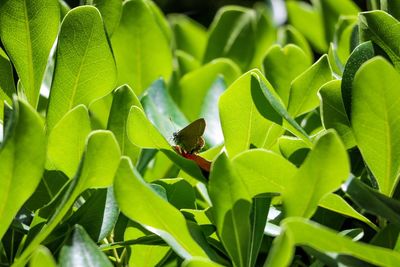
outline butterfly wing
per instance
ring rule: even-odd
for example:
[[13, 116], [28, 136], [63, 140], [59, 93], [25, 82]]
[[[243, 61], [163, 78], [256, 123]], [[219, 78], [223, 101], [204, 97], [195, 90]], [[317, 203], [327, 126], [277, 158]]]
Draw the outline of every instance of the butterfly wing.
[[197, 147], [199, 142], [199, 139], [201, 139], [203, 134], [205, 130], [206, 124], [204, 119], [200, 118], [187, 126], [174, 135], [174, 139], [177, 144], [181, 146], [184, 150], [189, 151], [191, 151]]

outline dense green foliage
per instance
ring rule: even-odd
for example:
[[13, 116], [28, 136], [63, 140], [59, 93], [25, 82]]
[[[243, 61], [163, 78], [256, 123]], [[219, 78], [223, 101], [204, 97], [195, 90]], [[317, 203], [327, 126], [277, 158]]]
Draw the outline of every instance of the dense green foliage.
[[[281, 12], [269, 0], [253, 7], [227, 6], [220, 9], [208, 29], [182, 13], [165, 16], [151, 0], [88, 0], [72, 10], [63, 0], [0, 0], [0, 121], [3, 131], [0, 148], [0, 266], [184, 266], [188, 267], [219, 266], [400, 266], [400, 105], [400, 0], [369, 0], [363, 9], [350, 0], [284, 1], [286, 20], [273, 16]], [[206, 119], [205, 146], [199, 155], [180, 152], [173, 142], [173, 134], [198, 118]]]

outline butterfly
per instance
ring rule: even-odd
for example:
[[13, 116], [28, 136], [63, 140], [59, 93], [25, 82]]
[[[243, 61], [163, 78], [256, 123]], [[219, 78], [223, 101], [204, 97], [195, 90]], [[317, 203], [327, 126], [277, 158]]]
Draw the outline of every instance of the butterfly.
[[204, 146], [205, 142], [202, 136], [205, 130], [206, 124], [204, 118], [201, 118], [191, 123], [181, 130], [177, 132], [173, 133], [173, 140], [178, 147], [182, 149], [184, 153], [193, 154], [199, 152]]

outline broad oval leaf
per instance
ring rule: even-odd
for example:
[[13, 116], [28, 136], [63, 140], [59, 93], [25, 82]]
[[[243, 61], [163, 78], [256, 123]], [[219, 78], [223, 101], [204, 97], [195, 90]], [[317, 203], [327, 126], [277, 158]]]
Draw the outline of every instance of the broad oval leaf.
[[141, 149], [132, 143], [129, 139], [127, 133], [127, 120], [131, 107], [134, 106], [141, 108], [141, 105], [139, 100], [132, 90], [128, 85], [123, 85], [115, 90], [113, 93], [113, 97], [112, 104], [108, 120], [107, 129], [113, 132], [120, 146], [122, 155], [128, 156], [132, 161], [135, 165], [138, 160]]
[[0, 77], [2, 77], [0, 80], [0, 122], [4, 121], [3, 120], [4, 107], [4, 103], [8, 103], [11, 107], [12, 103], [12, 95], [17, 93], [14, 83], [13, 70], [11, 63], [8, 57], [4, 51], [0, 48]]
[[133, 166], [128, 158], [122, 157], [116, 176], [114, 184], [114, 190], [117, 201], [123, 213], [132, 220], [138, 222], [148, 230], [160, 236], [164, 241], [168, 243], [177, 254], [183, 258], [188, 259], [197, 256], [208, 258], [205, 252], [193, 238], [190, 233], [185, 220], [182, 214], [170, 204], [157, 194], [150, 186], [145, 183], [143, 179]]
[[97, 246], [93, 240], [92, 240], [81, 225], [75, 225], [74, 230], [72, 234], [70, 242], [66, 243], [61, 249], [59, 259], [60, 266], [66, 266], [64, 267], [75, 266], [89, 267], [94, 266], [109, 267], [113, 266], [106, 256]]
[[46, 247], [42, 246], [40, 246], [35, 252], [32, 256], [31, 261], [30, 259], [29, 267], [40, 267], [44, 266], [51, 267], [55, 267], [57, 266], [56, 262], [53, 257], [51, 253]]
[[310, 67], [310, 60], [300, 47], [290, 44], [283, 47], [276, 45], [272, 46], [267, 52], [263, 61], [263, 68], [265, 76], [274, 88], [286, 107], [289, 100], [291, 82], [299, 75], [308, 68]]
[[4, 237], [3, 236], [14, 217], [25, 202], [33, 193], [41, 180], [46, 156], [46, 140], [44, 132], [44, 125], [41, 118], [28, 103], [14, 98], [14, 103], [11, 117], [7, 121], [5, 127], [5, 139], [0, 148], [0, 216], [1, 220], [0, 227], [0, 237]]
[[252, 201], [249, 193], [241, 176], [236, 172], [226, 154], [222, 152], [215, 161], [212, 166], [208, 188], [210, 198], [213, 206], [212, 211], [214, 221], [220, 238], [232, 261], [234, 266], [248, 266], [250, 260], [250, 256], [248, 250], [250, 243], [251, 226], [250, 225], [250, 214]]
[[60, 10], [58, 0], [37, 0], [33, 1], [19, 0], [7, 0], [0, 3], [0, 32], [1, 40], [15, 67], [24, 89], [24, 93], [28, 101], [34, 108], [38, 105], [39, 93], [50, 52], [58, 33], [60, 18]]
[[87, 108], [83, 105], [78, 105], [67, 113], [55, 126], [48, 137], [47, 164], [46, 170], [60, 170], [71, 179], [73, 178], [78, 168], [85, 147], [86, 139], [91, 130], [89, 114]]
[[[59, 120], [71, 109], [79, 104], [89, 105], [92, 101], [105, 95], [113, 89], [116, 79], [116, 68], [112, 53], [105, 33], [102, 19], [98, 10], [91, 6], [82, 6], [71, 10], [65, 17], [61, 26], [56, 54], [56, 58], [54, 76], [50, 96], [47, 117], [47, 126], [51, 130]], [[82, 25], [88, 25], [83, 28]]]
[[356, 145], [353, 133], [348, 119], [343, 101], [341, 87], [341, 80], [333, 80], [323, 85], [320, 89], [318, 93], [320, 100], [321, 119], [324, 127], [327, 129], [331, 128], [335, 129], [341, 138], [347, 149]]
[[348, 157], [345, 148], [337, 134], [330, 129], [320, 136], [312, 150], [308, 154], [306, 159], [285, 189], [283, 193], [283, 200], [286, 217], [295, 216], [301, 216], [310, 218], [316, 210], [320, 201], [322, 198], [340, 188], [341, 184], [346, 180], [350, 172]]
[[275, 143], [277, 139], [282, 133], [282, 128], [265, 119], [257, 110], [252, 98], [252, 89], [253, 71], [249, 71], [236, 80], [221, 96], [219, 102], [219, 112], [223, 134], [227, 151], [230, 157], [233, 157], [239, 153], [248, 149], [253, 145], [260, 148], [269, 148]]
[[113, 32], [117, 28], [119, 24], [122, 11], [122, 1], [118, 0], [83, 0], [87, 3], [85, 4], [90, 4], [96, 7], [100, 12], [104, 21], [104, 23], [108, 36], [112, 36]]
[[167, 81], [172, 73], [172, 56], [169, 45], [168, 39], [164, 33], [161, 25], [158, 23], [157, 16], [154, 11], [149, 0], [134, 0], [124, 2], [120, 24], [112, 36], [111, 41], [118, 69], [118, 84], [127, 84], [134, 90], [135, 94], [139, 95], [155, 80], [161, 76]]
[[293, 81], [291, 85], [290, 96], [288, 108], [288, 112], [293, 116], [296, 117], [312, 110], [318, 107], [319, 101], [317, 93], [321, 86], [332, 79], [332, 72], [328, 60], [327, 55], [323, 56], [315, 63], [308, 69]]
[[204, 64], [216, 58], [225, 57], [232, 59], [242, 70], [246, 70], [251, 62], [254, 54], [255, 46], [255, 23], [256, 15], [253, 10], [237, 6], [227, 6], [220, 9], [216, 15], [209, 29], [208, 40], [203, 60]]
[[253, 149], [239, 154], [233, 158], [232, 163], [233, 167], [241, 177], [244, 185], [251, 197], [255, 197], [257, 195], [265, 193], [282, 193], [286, 186], [290, 184], [291, 179], [297, 171], [297, 168], [283, 157], [273, 152], [262, 149]]
[[366, 40], [371, 40], [383, 49], [389, 57], [398, 71], [400, 70], [400, 50], [398, 44], [400, 37], [400, 26], [399, 21], [387, 13], [378, 9], [373, 11], [363, 12], [359, 14], [359, 26], [362, 37]]
[[392, 65], [382, 58], [378, 57], [366, 62], [358, 71], [354, 79], [352, 93], [352, 102], [351, 123], [354, 135], [358, 146], [365, 161], [377, 180], [381, 192], [386, 195], [391, 196], [399, 179], [400, 167], [400, 145], [398, 138], [400, 135], [400, 124], [398, 123], [400, 111], [400, 107], [398, 101], [400, 94], [398, 87], [400, 83], [400, 76], [392, 66]]

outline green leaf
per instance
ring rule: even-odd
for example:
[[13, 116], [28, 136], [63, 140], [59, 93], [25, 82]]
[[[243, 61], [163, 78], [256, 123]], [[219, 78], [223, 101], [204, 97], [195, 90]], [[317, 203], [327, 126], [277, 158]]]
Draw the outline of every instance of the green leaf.
[[382, 9], [385, 10], [384, 4], [386, 4], [387, 12], [397, 19], [398, 21], [400, 18], [400, 1], [396, 0], [382, 0], [381, 3]]
[[225, 153], [221, 153], [215, 161], [212, 166], [208, 187], [209, 195], [213, 205], [212, 212], [219, 237], [222, 242], [232, 261], [234, 266], [248, 266], [250, 260], [249, 249], [251, 237], [250, 215], [251, 209], [251, 197], [245, 186], [244, 181], [235, 171], [232, 164]]
[[326, 52], [328, 49], [328, 44], [325, 38], [325, 31], [323, 25], [323, 19], [321, 15], [318, 10], [305, 2], [299, 1], [289, 1], [286, 3], [287, 7], [288, 16], [290, 24], [298, 30], [310, 43], [317, 52], [322, 53]]
[[372, 43], [369, 41], [361, 44], [356, 47], [351, 54], [344, 68], [342, 80], [341, 87], [343, 102], [345, 109], [346, 109], [347, 117], [350, 118], [351, 114], [352, 84], [356, 73], [363, 63], [364, 63], [370, 59], [375, 56], [375, 52]]
[[295, 246], [298, 245], [310, 247], [326, 254], [337, 253], [352, 256], [378, 266], [398, 266], [400, 263], [400, 257], [397, 252], [385, 248], [374, 246], [359, 242], [355, 242], [351, 239], [320, 225], [302, 218], [287, 218], [281, 223], [282, 233], [275, 241], [264, 266], [289, 266], [293, 257]]
[[119, 209], [114, 196], [113, 187], [108, 187], [110, 188], [96, 190], [85, 202], [68, 220], [67, 223], [70, 225], [78, 224], [84, 227], [89, 235], [94, 241], [99, 242], [108, 236], [113, 229], [118, 218], [119, 214]]
[[38, 102], [40, 89], [47, 63], [50, 52], [58, 33], [60, 18], [60, 12], [58, 0], [38, 0], [34, 1], [16, 0], [10, 1], [2, 1], [0, 9], [0, 32], [1, 40], [9, 56], [15, 67], [24, 89], [24, 94], [31, 105], [36, 108]]
[[119, 0], [84, 0], [86, 3], [95, 6], [100, 12], [101, 13], [108, 36], [112, 36], [113, 33], [119, 24], [120, 19], [122, 11], [122, 2]]
[[184, 75], [199, 68], [201, 65], [200, 61], [199, 61], [189, 54], [188, 54], [185, 52], [180, 50], [176, 50], [175, 52], [175, 56], [179, 67], [179, 73], [180, 75]]
[[189, 259], [195, 256], [208, 257], [204, 251], [195, 241], [192, 237], [186, 225], [186, 221], [180, 212], [158, 195], [150, 186], [145, 183], [140, 175], [132, 165], [130, 161], [127, 157], [122, 157], [116, 176], [114, 184], [114, 191], [119, 206], [122, 212], [132, 220], [139, 223], [148, 230], [160, 236], [164, 241], [168, 243], [175, 252], [184, 259]]
[[335, 26], [337, 25], [338, 20], [340, 16], [347, 16], [358, 15], [359, 9], [354, 1], [348, 0], [325, 0], [319, 2], [321, 10], [321, 17], [323, 18], [323, 22], [325, 30], [325, 37], [328, 42], [332, 41], [334, 37]]
[[258, 111], [264, 118], [284, 127], [288, 130], [302, 138], [306, 143], [311, 144], [310, 139], [305, 131], [289, 114], [282, 101], [277, 94], [272, 86], [258, 70], [254, 70], [252, 73], [251, 82], [251, 95], [255, 105]]
[[331, 128], [337, 131], [347, 149], [356, 145], [348, 117], [347, 118], [345, 107], [343, 103], [341, 88], [341, 80], [333, 80], [323, 85], [320, 89], [318, 93], [320, 100], [321, 119], [325, 129], [329, 129]]
[[291, 25], [287, 25], [282, 28], [278, 32], [278, 36], [279, 38], [278, 43], [280, 43], [283, 47], [284, 45], [293, 44], [299, 46], [307, 56], [309, 58], [307, 59], [310, 63], [312, 61], [314, 56], [309, 44], [302, 34], [294, 27]]
[[175, 49], [183, 51], [187, 53], [192, 56], [199, 61], [202, 60], [207, 40], [207, 36], [206, 29], [200, 24], [194, 20], [187, 16], [182, 14], [173, 14], [168, 16], [174, 36], [175, 44]]
[[353, 178], [347, 182], [344, 187], [344, 190], [357, 205], [369, 213], [385, 218], [392, 223], [400, 227], [400, 202], [397, 200], [386, 196], [367, 186], [357, 179]]
[[145, 112], [150, 121], [154, 124], [164, 137], [168, 140], [173, 136], [173, 133], [184, 127], [189, 123], [185, 116], [181, 111], [168, 92], [165, 84], [163, 80], [159, 79], [152, 84], [146, 91], [143, 96], [141, 100]]
[[86, 139], [91, 130], [89, 115], [87, 108], [83, 105], [78, 105], [67, 113], [65, 115], [54, 127], [48, 137], [47, 164], [46, 168], [49, 170], [59, 170], [66, 174], [71, 179], [73, 178], [78, 168], [83, 152], [84, 152]]
[[136, 95], [140, 95], [152, 82], [161, 76], [167, 81], [172, 73], [172, 56], [169, 45], [169, 42], [155, 14], [150, 1], [145, 0], [124, 1], [121, 20], [119, 26], [115, 31], [111, 39], [112, 46], [117, 64], [118, 72], [118, 84], [128, 84], [134, 91]]
[[376, 225], [374, 224], [367, 218], [358, 212], [340, 196], [335, 194], [329, 194], [326, 196], [320, 201], [319, 206], [324, 208], [341, 214], [347, 216], [354, 218], [363, 222], [370, 226], [373, 229], [377, 231], [378, 229]]
[[89, 104], [89, 112], [91, 121], [92, 129], [106, 129], [111, 109], [113, 98], [113, 94], [112, 92], [100, 98], [93, 101]]
[[[115, 84], [116, 74], [116, 69], [112, 53], [108, 43], [103, 24], [102, 19], [98, 10], [91, 6], [83, 6], [71, 10], [65, 17], [61, 26], [57, 49], [54, 76], [50, 96], [47, 118], [47, 126], [51, 130], [59, 120], [71, 109], [79, 104], [83, 104], [87, 106], [94, 100], [108, 94], [113, 88]], [[82, 25], [87, 25], [87, 27], [82, 27]]]
[[262, 245], [262, 241], [264, 236], [264, 232], [267, 221], [267, 219], [271, 202], [273, 196], [263, 195], [259, 195], [252, 199], [253, 202], [250, 219], [251, 225], [251, 237], [249, 251], [249, 255], [250, 259], [249, 266], [256, 266], [256, 262]]
[[44, 266], [51, 267], [56, 267], [57, 265], [51, 253], [46, 247], [42, 246], [40, 246], [35, 252], [32, 257], [29, 264], [29, 267], [40, 267]]
[[327, 55], [323, 56], [315, 63], [308, 69], [293, 81], [291, 85], [290, 96], [288, 107], [288, 111], [292, 116], [296, 117], [303, 114], [308, 112], [314, 109], [319, 106], [319, 101], [317, 93], [320, 87], [324, 84], [332, 79], [332, 72], [328, 60]]
[[272, 46], [267, 52], [263, 61], [263, 69], [266, 77], [282, 100], [286, 107], [288, 105], [289, 99], [291, 83], [295, 78], [308, 68], [311, 66], [310, 61], [306, 54], [297, 45], [290, 44], [283, 47], [276, 45]]
[[204, 64], [216, 58], [225, 57], [232, 59], [243, 70], [247, 69], [253, 57], [255, 46], [255, 23], [256, 15], [253, 10], [237, 6], [226, 6], [219, 9], [209, 29], [208, 36], [208, 40], [203, 60]]
[[86, 190], [90, 188], [104, 188], [113, 184], [114, 177], [119, 164], [120, 154], [119, 146], [113, 135], [110, 131], [98, 130], [91, 133], [87, 139], [86, 149], [77, 173], [74, 178], [65, 189], [64, 193], [61, 197], [60, 201], [48, 221], [15, 261], [14, 266], [24, 266], [33, 251], [38, 247], [63, 219], [74, 203], [77, 198]]
[[13, 73], [13, 69], [10, 61], [8, 57], [2, 49], [0, 47], [0, 77], [2, 77], [2, 79], [0, 79], [0, 122], [2, 122], [3, 121], [4, 103], [5, 102], [10, 105], [12, 105], [12, 95], [17, 93], [14, 83]]
[[251, 144], [257, 147], [261, 147], [270, 148], [276, 141], [283, 131], [280, 127], [265, 119], [258, 112], [252, 98], [251, 92], [253, 72], [260, 73], [255, 71], [249, 71], [236, 80], [221, 96], [219, 102], [219, 112], [223, 134], [224, 136], [226, 149], [230, 157], [233, 157], [243, 151], [248, 150]]
[[399, 118], [400, 108], [396, 100], [400, 98], [400, 93], [398, 89], [398, 84], [400, 84], [400, 76], [392, 66], [392, 65], [382, 58], [378, 57], [370, 60], [363, 64], [357, 73], [354, 79], [352, 93], [352, 102], [351, 123], [353, 128], [353, 132], [358, 146], [365, 161], [377, 180], [381, 192], [386, 195], [391, 196], [398, 181], [400, 170], [400, 151], [397, 138], [400, 134], [400, 126], [397, 122]]
[[43, 121], [40, 117], [29, 104], [21, 100], [14, 98], [13, 110], [10, 118], [6, 121], [5, 130], [5, 139], [0, 148], [0, 216], [1, 220], [0, 229], [0, 237], [3, 237], [8, 227], [19, 210], [28, 198], [33, 194], [41, 179], [44, 168], [46, 149], [46, 144]]
[[319, 137], [315, 144], [314, 148], [309, 153], [306, 159], [285, 189], [283, 193], [283, 198], [286, 217], [295, 216], [301, 216], [309, 218], [313, 215], [316, 210], [319, 203], [322, 198], [340, 188], [341, 184], [346, 180], [349, 174], [350, 170], [346, 149], [335, 132], [329, 130]]
[[195, 202], [196, 200], [194, 188], [185, 180], [181, 178], [176, 178], [172, 179], [161, 179], [154, 182], [154, 183], [162, 186], [166, 190], [168, 202], [170, 203], [179, 210], [184, 209], [195, 209]]
[[155, 127], [146, 117], [143, 111], [137, 106], [133, 106], [130, 110], [127, 123], [127, 134], [130, 141], [137, 146], [143, 148], [172, 149], [167, 141]]
[[200, 117], [204, 118], [207, 124], [204, 134], [204, 137], [207, 143], [212, 147], [223, 143], [224, 141], [220, 118], [219, 115], [218, 104], [220, 97], [226, 89], [226, 84], [224, 81], [223, 77], [218, 77], [209, 89], [206, 95], [205, 95], [200, 114]]
[[213, 262], [206, 258], [194, 257], [194, 258], [187, 260], [184, 261], [181, 266], [184, 267], [219, 267], [223, 266], [214, 262]]
[[113, 93], [113, 98], [110, 113], [108, 120], [107, 129], [113, 132], [120, 146], [122, 155], [128, 156], [132, 161], [135, 165], [138, 160], [141, 150], [141, 149], [133, 144], [129, 139], [127, 133], [127, 120], [131, 107], [134, 106], [141, 108], [141, 104], [139, 100], [132, 90], [128, 85], [123, 85], [115, 90]]
[[242, 179], [244, 186], [252, 198], [259, 194], [268, 193], [282, 193], [286, 186], [290, 184], [291, 179], [297, 171], [297, 168], [283, 157], [273, 152], [262, 149], [253, 149], [239, 154], [232, 159], [232, 164], [238, 174]]
[[91, 239], [86, 232], [82, 226], [76, 224], [70, 241], [68, 242], [61, 248], [59, 260], [60, 266], [80, 266], [85, 267], [96, 266], [100, 266], [104, 267], [113, 266], [104, 253], [100, 251], [96, 244]]
[[387, 13], [379, 10], [365, 12], [359, 13], [359, 26], [361, 35], [364, 40], [371, 40], [383, 49], [389, 57], [393, 63], [397, 71], [400, 71], [400, 49], [398, 44], [400, 37], [400, 26], [399, 21]]
[[222, 75], [226, 84], [229, 85], [239, 77], [241, 72], [237, 65], [229, 59], [216, 59], [201, 67], [191, 72], [182, 77], [179, 82], [179, 87], [176, 93], [177, 103], [190, 121], [198, 119], [206, 96], [216, 79]]

